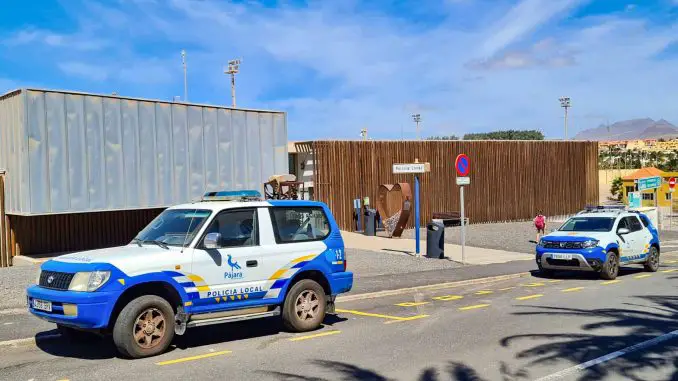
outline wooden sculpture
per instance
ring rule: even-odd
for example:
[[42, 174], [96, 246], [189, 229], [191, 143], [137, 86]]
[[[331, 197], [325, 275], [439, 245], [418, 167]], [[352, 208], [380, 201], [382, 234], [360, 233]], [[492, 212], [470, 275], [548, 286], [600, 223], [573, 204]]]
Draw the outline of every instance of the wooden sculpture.
[[302, 182], [296, 181], [296, 176], [291, 174], [287, 174], [283, 175], [276, 175], [269, 177], [269, 181], [264, 184], [265, 199], [280, 199], [295, 200], [299, 198], [299, 194], [303, 189], [304, 183]]
[[412, 203], [412, 194], [410, 185], [407, 183], [399, 183], [395, 184], [382, 184], [379, 188], [378, 192], [377, 209], [381, 217], [385, 229], [389, 237], [400, 237], [409, 220]]

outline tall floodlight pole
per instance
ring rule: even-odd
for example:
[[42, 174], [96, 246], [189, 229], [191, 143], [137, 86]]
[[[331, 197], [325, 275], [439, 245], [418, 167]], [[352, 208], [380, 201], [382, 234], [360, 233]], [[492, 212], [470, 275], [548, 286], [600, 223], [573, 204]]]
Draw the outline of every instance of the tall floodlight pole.
[[239, 72], [239, 67], [241, 60], [239, 59], [229, 60], [227, 69], [223, 73], [231, 75], [231, 89], [232, 107], [236, 107], [236, 103], [235, 82], [235, 74]]
[[421, 115], [419, 114], [412, 114], [412, 118], [416, 125], [417, 136], [417, 140], [421, 140], [420, 133], [420, 129]]
[[571, 106], [571, 101], [570, 97], [560, 97], [559, 100], [561, 104], [561, 107], [565, 108], [564, 109], [564, 140], [568, 140], [568, 110]]
[[184, 102], [188, 102], [187, 89], [187, 74], [186, 55], [186, 51], [182, 49], [181, 54], [182, 58], [182, 62], [184, 78]]

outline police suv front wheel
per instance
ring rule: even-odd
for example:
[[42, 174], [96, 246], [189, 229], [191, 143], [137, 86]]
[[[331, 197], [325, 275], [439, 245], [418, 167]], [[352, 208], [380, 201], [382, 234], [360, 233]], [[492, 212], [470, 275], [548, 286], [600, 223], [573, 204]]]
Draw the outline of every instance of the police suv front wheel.
[[644, 266], [645, 270], [650, 272], [654, 272], [658, 271], [660, 262], [659, 254], [659, 250], [654, 246], [651, 246], [650, 249], [648, 259]]
[[608, 280], [613, 280], [617, 277], [619, 269], [619, 258], [616, 253], [611, 251], [607, 253], [606, 259], [602, 267], [600, 274], [603, 279]]
[[303, 279], [292, 286], [286, 297], [283, 307], [282, 316], [285, 326], [289, 329], [295, 332], [304, 332], [313, 330], [319, 327], [324, 319], [326, 310], [326, 296], [323, 288], [315, 281], [308, 279]]
[[117, 317], [113, 331], [113, 340], [117, 348], [122, 354], [131, 358], [139, 358], [157, 355], [164, 352], [172, 341], [175, 331], [175, 323], [174, 310], [166, 300], [160, 297], [152, 295], [145, 295], [132, 300], [125, 306]]

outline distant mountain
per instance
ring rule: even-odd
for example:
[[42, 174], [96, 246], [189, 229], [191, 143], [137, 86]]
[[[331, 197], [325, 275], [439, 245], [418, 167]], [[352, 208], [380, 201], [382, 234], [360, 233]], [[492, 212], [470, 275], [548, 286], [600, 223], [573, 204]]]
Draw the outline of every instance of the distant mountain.
[[617, 122], [608, 126], [602, 125], [596, 128], [581, 131], [572, 139], [579, 140], [607, 141], [624, 140], [655, 139], [664, 138], [673, 138], [678, 137], [678, 128], [664, 119], [658, 121], [648, 118], [642, 119], [635, 119]]

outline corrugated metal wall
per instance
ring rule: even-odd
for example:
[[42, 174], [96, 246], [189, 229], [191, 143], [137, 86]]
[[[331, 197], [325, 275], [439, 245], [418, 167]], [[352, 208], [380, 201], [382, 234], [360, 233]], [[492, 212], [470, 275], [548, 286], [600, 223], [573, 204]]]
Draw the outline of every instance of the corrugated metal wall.
[[[376, 207], [377, 192], [379, 184], [403, 182], [414, 184], [413, 175], [392, 175], [392, 164], [418, 161], [431, 163], [431, 172], [421, 176], [421, 223], [429, 222], [433, 212], [459, 211], [459, 189], [455, 182], [454, 160], [459, 153], [466, 153], [471, 159], [471, 183], [465, 191], [466, 213], [472, 223], [532, 219], [539, 208], [547, 215], [562, 215], [578, 211], [587, 204], [598, 203], [597, 143], [593, 142], [473, 141], [367, 141], [317, 141], [312, 143], [315, 156], [315, 198], [328, 204], [342, 229], [355, 230], [352, 200], [359, 197], [370, 196], [372, 207]], [[410, 227], [414, 220], [412, 213]]]
[[0, 98], [0, 168], [7, 169], [7, 214], [32, 215], [165, 207], [199, 198], [207, 191], [230, 189], [260, 189], [270, 175], [288, 172], [286, 115], [281, 112], [233, 109], [219, 107], [41, 90], [22, 90]]

